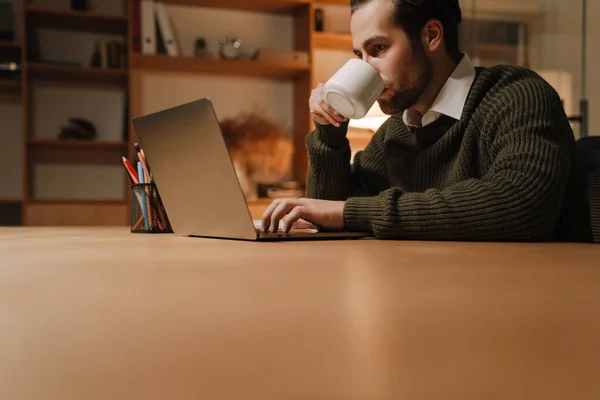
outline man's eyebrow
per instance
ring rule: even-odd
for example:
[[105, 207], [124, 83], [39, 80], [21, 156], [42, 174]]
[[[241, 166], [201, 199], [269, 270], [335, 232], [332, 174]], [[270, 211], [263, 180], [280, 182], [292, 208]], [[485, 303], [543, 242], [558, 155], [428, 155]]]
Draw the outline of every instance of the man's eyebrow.
[[[385, 37], [381, 35], [376, 35], [378, 36], [373, 36], [369, 38], [364, 41], [362, 47], [365, 48], [366, 48], [372, 43], [379, 40], [386, 39]], [[354, 49], [354, 52], [360, 52], [360, 50], [356, 49]]]

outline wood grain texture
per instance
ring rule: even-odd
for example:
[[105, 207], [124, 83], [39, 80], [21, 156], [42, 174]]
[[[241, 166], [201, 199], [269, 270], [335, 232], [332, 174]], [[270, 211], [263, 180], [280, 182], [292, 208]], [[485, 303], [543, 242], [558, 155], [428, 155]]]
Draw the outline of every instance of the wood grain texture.
[[28, 142], [29, 156], [31, 164], [68, 164], [91, 165], [122, 165], [122, 157], [127, 156], [128, 146], [125, 142], [75, 140], [33, 139]]
[[125, 201], [88, 201], [66, 200], [58, 200], [54, 201], [31, 201], [26, 203], [25, 214], [28, 226], [129, 226], [127, 209], [127, 205]]
[[68, 11], [58, 10], [31, 5], [27, 5], [25, 9], [27, 18], [32, 23], [39, 27], [65, 30], [100, 33], [121, 34], [126, 34], [128, 21], [127, 16], [106, 14], [93, 12], [79, 11]]
[[352, 38], [350, 34], [343, 34], [323, 32], [314, 32], [314, 38], [315, 48], [319, 49], [334, 50], [345, 51], [351, 54], [353, 53], [353, 49]]
[[4, 95], [5, 94], [20, 94], [21, 92], [21, 82], [17, 81], [9, 80], [0, 78], [0, 94]]
[[122, 86], [126, 86], [127, 82], [128, 70], [120, 68], [105, 68], [81, 66], [59, 65], [40, 63], [28, 63], [27, 73], [30, 80], [58, 81], [75, 82], [82, 84], [93, 85], [104, 84]]
[[21, 43], [17, 41], [7, 40], [0, 40], [0, 49], [4, 50], [13, 49], [18, 49], [21, 47]]
[[164, 55], [154, 55], [132, 54], [132, 69], [148, 71], [159, 71], [179, 73], [199, 73], [230, 76], [240, 76], [280, 80], [288, 80], [293, 79], [302, 73], [310, 70], [310, 65], [293, 62], [278, 62], [256, 61], [244, 59], [238, 60], [229, 60], [202, 58], [186, 57], [171, 57]]
[[0, 398], [13, 399], [103, 399], [111, 398], [178, 399], [436, 399], [523, 399], [599, 399], [600, 338], [600, 246], [575, 244], [442, 243], [363, 240], [345, 242], [254, 243], [181, 237], [174, 235], [129, 234], [127, 228], [3, 228], [0, 237]]
[[200, 7], [221, 8], [221, 9], [249, 11], [280, 14], [291, 14], [299, 7], [312, 2], [312, 0], [232, 0], [225, 1], [221, 0], [165, 0], [166, 3], [171, 4]]

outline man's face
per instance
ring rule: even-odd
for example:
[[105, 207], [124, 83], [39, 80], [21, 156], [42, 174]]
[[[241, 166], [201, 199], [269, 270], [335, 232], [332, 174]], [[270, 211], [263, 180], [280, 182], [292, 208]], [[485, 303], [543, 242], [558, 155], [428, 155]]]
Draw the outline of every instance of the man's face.
[[381, 74], [386, 87], [377, 101], [385, 114], [393, 114], [401, 112], [411, 107], [416, 103], [431, 81], [432, 75], [432, 63], [426, 54], [420, 39], [413, 45], [404, 31], [395, 24], [393, 19], [394, 5], [394, 0], [373, 0], [354, 12], [351, 19], [351, 29], [355, 55], [372, 65]]

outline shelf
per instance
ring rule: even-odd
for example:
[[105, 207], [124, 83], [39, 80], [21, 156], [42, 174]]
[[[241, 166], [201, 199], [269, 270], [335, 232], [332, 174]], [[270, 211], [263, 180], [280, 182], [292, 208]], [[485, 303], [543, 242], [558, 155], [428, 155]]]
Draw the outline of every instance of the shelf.
[[478, 15], [493, 14], [498, 15], [525, 16], [538, 16], [542, 14], [543, 8], [538, 0], [505, 0], [501, 1], [495, 0], [479, 0], [475, 2], [461, 2], [461, 9], [464, 17], [475, 11]]
[[500, 44], [469, 44], [464, 46], [465, 52], [471, 57], [476, 57], [480, 59], [491, 61], [491, 65], [500, 62], [500, 63], [515, 64], [515, 63], [527, 65], [528, 61], [527, 52], [525, 47], [516, 45]]
[[121, 156], [127, 156], [128, 146], [125, 142], [94, 141], [74, 140], [33, 139], [28, 141], [29, 158], [33, 164], [68, 164], [91, 165], [119, 165], [122, 161]]
[[12, 41], [0, 40], [0, 49], [19, 49], [21, 48], [21, 44], [20, 43], [16, 41]]
[[345, 6], [350, 7], [350, 1], [348, 0], [315, 0], [316, 5], [324, 4], [331, 5], [341, 5]]
[[152, 55], [132, 54], [131, 69], [187, 73], [199, 73], [267, 78], [278, 80], [284, 80], [293, 79], [303, 73], [310, 71], [310, 65], [294, 63], [257, 61], [247, 60], [227, 60], [204, 58], [180, 57], [171, 57], [164, 55]]
[[28, 226], [124, 226], [128, 224], [128, 202], [125, 200], [85, 200], [65, 199], [39, 200], [33, 199], [25, 202], [25, 221]]
[[0, 79], [0, 93], [4, 92], [11, 93], [20, 93], [21, 87], [21, 82], [17, 81], [8, 80], [4, 79]]
[[129, 201], [125, 200], [94, 200], [72, 199], [31, 199], [26, 202], [27, 205], [81, 205], [85, 206], [110, 205], [127, 205]]
[[0, 198], [0, 204], [19, 204], [23, 201], [21, 199], [9, 198]]
[[250, 11], [266, 13], [283, 14], [293, 14], [298, 7], [310, 4], [313, 0], [231, 0], [227, 1], [219, 0], [165, 0], [165, 3], [179, 5], [201, 7], [218, 8], [232, 10]]
[[90, 83], [101, 83], [119, 85], [126, 85], [128, 80], [128, 71], [125, 69], [117, 69], [77, 66], [40, 63], [28, 63], [26, 69], [29, 77], [35, 79], [69, 81], [76, 81]]
[[26, 16], [39, 27], [73, 31], [77, 31], [101, 33], [127, 34], [128, 18], [124, 16], [118, 15], [104, 14], [92, 12], [72, 11], [65, 11], [29, 5], [26, 8]]
[[323, 49], [345, 51], [353, 52], [352, 38], [350, 34], [344, 34], [321, 32], [316, 32], [313, 34], [314, 42], [314, 47], [317, 49]]
[[519, 45], [501, 44], [465, 44], [464, 46], [466, 50], [472, 51], [476, 51], [490, 53], [507, 53], [511, 54], [519, 51], [520, 47]]

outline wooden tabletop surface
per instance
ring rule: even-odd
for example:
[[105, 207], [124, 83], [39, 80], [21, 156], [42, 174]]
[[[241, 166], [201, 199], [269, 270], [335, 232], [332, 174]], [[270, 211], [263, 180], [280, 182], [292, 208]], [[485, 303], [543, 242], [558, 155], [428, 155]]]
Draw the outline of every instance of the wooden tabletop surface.
[[131, 234], [124, 228], [1, 228], [0, 233], [0, 399], [213, 399], [331, 399], [335, 400], [440, 399], [600, 399], [600, 246], [568, 244], [453, 243], [367, 240], [330, 242], [259, 243], [191, 238], [168, 235]]

